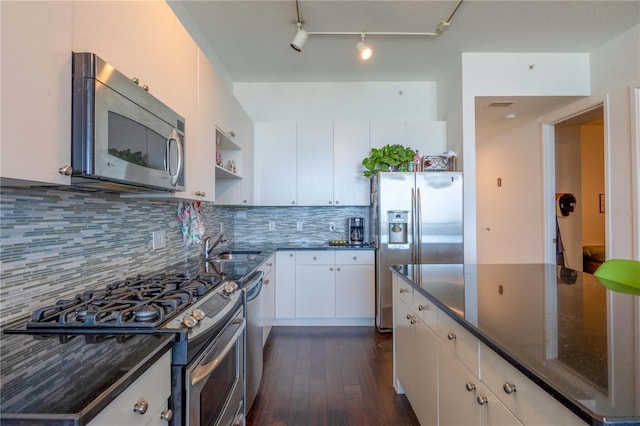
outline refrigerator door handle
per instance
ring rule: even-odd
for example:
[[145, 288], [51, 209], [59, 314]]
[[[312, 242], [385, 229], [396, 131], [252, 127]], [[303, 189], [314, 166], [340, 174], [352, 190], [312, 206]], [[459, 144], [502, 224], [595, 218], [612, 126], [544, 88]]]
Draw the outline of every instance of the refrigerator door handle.
[[[420, 188], [417, 188], [417, 198], [416, 202], [417, 220], [416, 224], [417, 232], [417, 239], [416, 246], [417, 256], [416, 263], [421, 265], [422, 261], [422, 218], [421, 201], [421, 197]], [[421, 266], [416, 266], [416, 281], [419, 285], [421, 282]]]
[[422, 213], [421, 200], [421, 196], [420, 187], [417, 190], [417, 200], [416, 204], [417, 218], [416, 226], [417, 230], [417, 260], [416, 258], [417, 263], [422, 263]]
[[416, 247], [416, 199], [415, 190], [413, 187], [411, 190], [411, 220], [412, 224], [411, 233], [412, 240], [411, 251], [411, 263], [416, 263], [416, 254], [417, 256]]

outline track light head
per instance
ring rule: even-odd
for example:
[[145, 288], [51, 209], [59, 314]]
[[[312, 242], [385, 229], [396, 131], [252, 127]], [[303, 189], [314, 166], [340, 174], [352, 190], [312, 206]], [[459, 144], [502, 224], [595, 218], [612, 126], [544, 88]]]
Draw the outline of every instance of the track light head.
[[298, 29], [291, 43], [291, 47], [295, 50], [299, 52], [300, 52], [308, 37], [308, 33], [304, 30], [302, 28], [302, 24], [299, 22], [297, 25]]
[[356, 45], [359, 55], [359, 57], [363, 60], [368, 60], [372, 57], [373, 53], [371, 47], [364, 43], [365, 34], [361, 34], [361, 41]]

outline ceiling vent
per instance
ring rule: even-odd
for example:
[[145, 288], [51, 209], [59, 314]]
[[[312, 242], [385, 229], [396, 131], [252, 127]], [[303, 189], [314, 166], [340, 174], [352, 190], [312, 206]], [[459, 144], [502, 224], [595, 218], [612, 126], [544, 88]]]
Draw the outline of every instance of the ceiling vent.
[[492, 102], [487, 106], [492, 107], [507, 107], [511, 106], [514, 102], [515, 101], [495, 101], [493, 102]]

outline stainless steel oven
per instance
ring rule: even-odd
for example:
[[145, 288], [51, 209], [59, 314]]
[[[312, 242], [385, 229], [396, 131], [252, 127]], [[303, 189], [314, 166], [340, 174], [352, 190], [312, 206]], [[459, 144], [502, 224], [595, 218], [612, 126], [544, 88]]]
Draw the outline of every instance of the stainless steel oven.
[[245, 426], [244, 405], [244, 342], [245, 322], [243, 309], [241, 306], [225, 325], [218, 335], [187, 366], [185, 378], [186, 402], [188, 407], [186, 423], [190, 426]]

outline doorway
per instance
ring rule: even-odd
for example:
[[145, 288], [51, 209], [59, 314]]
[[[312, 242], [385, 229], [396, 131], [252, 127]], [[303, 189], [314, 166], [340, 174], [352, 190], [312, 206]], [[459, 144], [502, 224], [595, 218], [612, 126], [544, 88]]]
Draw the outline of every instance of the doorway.
[[556, 263], [574, 269], [592, 273], [605, 259], [605, 205], [606, 200], [605, 185], [605, 164], [604, 121], [603, 105], [600, 105], [560, 121], [554, 124], [555, 144], [554, 154], [555, 158], [555, 210], [557, 223], [556, 242], [557, 255]]

